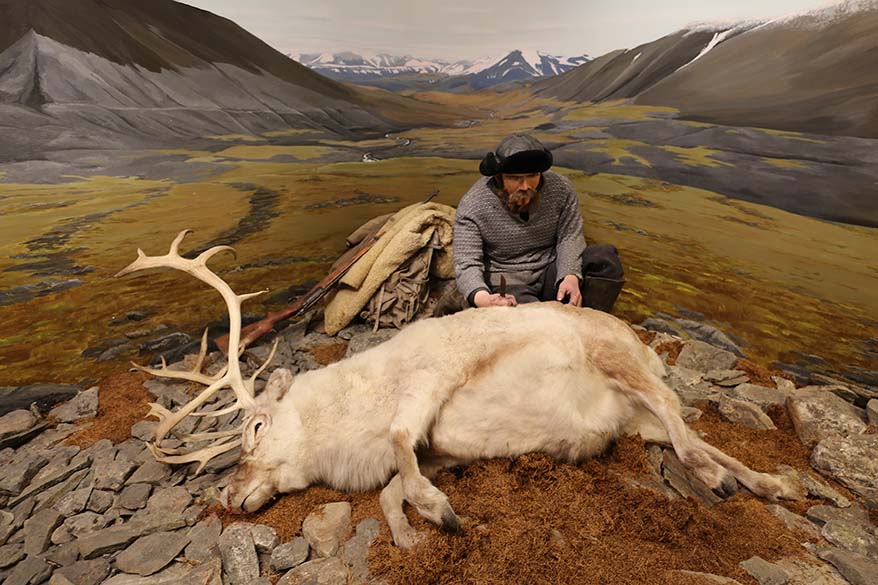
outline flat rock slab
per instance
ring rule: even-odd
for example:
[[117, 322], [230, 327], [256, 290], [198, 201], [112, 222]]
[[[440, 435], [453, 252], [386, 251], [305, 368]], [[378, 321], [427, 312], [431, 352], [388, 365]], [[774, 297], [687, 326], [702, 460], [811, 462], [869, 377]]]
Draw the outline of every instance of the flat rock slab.
[[878, 585], [878, 562], [873, 561], [854, 553], [834, 548], [818, 550], [818, 556], [822, 559], [832, 564], [851, 585]]
[[0, 416], [15, 410], [28, 410], [30, 405], [35, 403], [41, 412], [47, 412], [53, 406], [74, 396], [82, 390], [83, 386], [45, 383], [38, 383], [16, 388], [8, 388], [0, 392]]
[[248, 585], [258, 578], [260, 571], [259, 562], [251, 531], [251, 525], [244, 523], [234, 523], [225, 529], [219, 539], [218, 545], [222, 558], [224, 571], [231, 585]]
[[219, 538], [222, 531], [222, 524], [217, 516], [213, 515], [201, 521], [190, 529], [188, 535], [190, 539], [190, 543], [185, 550], [185, 558], [194, 562], [202, 563], [215, 558], [219, 558], [220, 554], [218, 546]]
[[30, 429], [36, 424], [38, 419], [28, 410], [14, 410], [0, 417], [0, 439], [21, 433]]
[[719, 411], [723, 418], [731, 422], [756, 430], [775, 430], [776, 427], [770, 417], [767, 416], [760, 407], [752, 403], [734, 399], [724, 395], [720, 397], [719, 406]]
[[867, 428], [861, 411], [835, 394], [821, 390], [817, 387], [809, 387], [800, 390], [790, 398], [787, 405], [791, 420], [800, 439], [804, 445], [811, 447], [831, 435], [840, 435], [845, 436], [862, 434]]
[[684, 343], [684, 346], [676, 360], [676, 365], [701, 372], [708, 372], [714, 370], [729, 370], [734, 368], [738, 358], [734, 353], [713, 346], [702, 341], [692, 340]]
[[89, 559], [124, 548], [138, 538], [155, 532], [175, 530], [185, 525], [185, 521], [179, 516], [175, 517], [165, 514], [157, 514], [137, 519], [133, 519], [125, 524], [110, 527], [82, 537], [78, 541], [81, 556], [85, 559]]
[[819, 442], [812, 452], [811, 461], [812, 466], [819, 471], [829, 475], [856, 493], [878, 503], [878, 457], [874, 454], [878, 453], [878, 435], [856, 435], [847, 437], [831, 436]]
[[276, 571], [280, 572], [289, 570], [305, 562], [307, 559], [309, 551], [309, 546], [306, 540], [301, 537], [296, 537], [290, 542], [281, 544], [273, 550], [271, 557], [271, 567]]
[[37, 555], [45, 551], [49, 545], [52, 532], [60, 525], [64, 518], [60, 513], [53, 509], [42, 509], [24, 522], [25, 552], [29, 555]]
[[192, 568], [186, 564], [181, 563], [173, 565], [159, 573], [146, 577], [134, 575], [118, 574], [105, 581], [101, 585], [223, 585], [221, 563], [218, 558]]
[[50, 411], [50, 415], [60, 422], [73, 422], [87, 418], [97, 417], [99, 397], [99, 388], [95, 386], [79, 393], [68, 401], [54, 408]]
[[150, 575], [160, 570], [172, 562], [190, 541], [187, 535], [176, 532], [157, 532], [138, 539], [130, 546], [116, 557], [115, 564], [121, 572], [138, 574], [144, 576]]
[[729, 391], [729, 396], [733, 398], [755, 404], [765, 411], [773, 407], [783, 407], [791, 394], [784, 390], [759, 385], [750, 383], [744, 383], [735, 387]]
[[344, 562], [337, 557], [312, 560], [297, 567], [288, 572], [276, 584], [278, 585], [347, 585], [349, 581], [349, 572]]
[[106, 559], [102, 558], [96, 558], [98, 559], [78, 561], [68, 566], [57, 569], [55, 574], [62, 576], [75, 585], [98, 585], [106, 579], [110, 572], [110, 564]]
[[351, 528], [351, 508], [349, 502], [337, 502], [323, 505], [307, 516], [302, 525], [302, 533], [316, 556], [321, 558], [333, 556], [338, 550], [342, 539], [346, 537]]

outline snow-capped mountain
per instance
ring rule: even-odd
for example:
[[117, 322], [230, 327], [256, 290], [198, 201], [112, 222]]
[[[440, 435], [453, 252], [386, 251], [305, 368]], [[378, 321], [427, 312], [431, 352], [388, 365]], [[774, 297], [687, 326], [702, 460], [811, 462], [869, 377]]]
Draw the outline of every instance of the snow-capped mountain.
[[572, 57], [564, 57], [551, 55], [536, 51], [524, 51], [515, 49], [493, 65], [478, 72], [470, 73], [473, 77], [469, 81], [472, 86], [479, 89], [507, 82], [525, 80], [531, 78], [551, 77], [568, 71], [590, 60], [587, 55]]
[[364, 82], [406, 75], [430, 75], [442, 77], [465, 77], [476, 84], [472, 87], [482, 88], [497, 84], [524, 79], [557, 75], [588, 61], [589, 56], [562, 57], [536, 51], [515, 50], [506, 55], [483, 57], [472, 61], [466, 60], [451, 62], [435, 59], [431, 60], [407, 56], [397, 56], [386, 54], [365, 55], [351, 52], [329, 53], [306, 53], [290, 55], [298, 62], [330, 78], [347, 81]]
[[370, 79], [380, 77], [413, 74], [439, 74], [452, 65], [445, 61], [424, 59], [408, 56], [398, 56], [386, 54], [363, 55], [347, 51], [336, 53], [306, 53], [290, 55], [294, 60], [328, 77], [343, 80]]

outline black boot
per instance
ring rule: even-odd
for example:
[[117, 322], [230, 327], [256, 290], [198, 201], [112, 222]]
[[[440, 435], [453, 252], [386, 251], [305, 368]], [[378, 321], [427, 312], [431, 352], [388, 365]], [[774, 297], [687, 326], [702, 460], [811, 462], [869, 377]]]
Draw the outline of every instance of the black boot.
[[612, 279], [589, 276], [586, 276], [582, 292], [583, 292], [583, 306], [610, 313], [618, 296], [622, 289], [625, 282], [624, 279]]

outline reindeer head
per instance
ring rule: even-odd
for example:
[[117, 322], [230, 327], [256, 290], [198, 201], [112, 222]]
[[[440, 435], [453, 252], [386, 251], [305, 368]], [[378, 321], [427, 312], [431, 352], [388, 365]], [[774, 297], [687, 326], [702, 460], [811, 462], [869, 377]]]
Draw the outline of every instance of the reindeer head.
[[[173, 413], [159, 404], [151, 404], [150, 415], [159, 419], [152, 441], [146, 444], [158, 461], [174, 464], [199, 462], [198, 473], [213, 457], [242, 445], [241, 467], [234, 476], [227, 491], [227, 501], [236, 509], [250, 511], [257, 509], [278, 491], [288, 491], [307, 487], [304, 475], [296, 464], [301, 459], [293, 455], [304, 447], [303, 427], [297, 411], [291, 401], [280, 401], [292, 383], [292, 374], [287, 370], [277, 370], [271, 376], [265, 390], [258, 398], [254, 398], [255, 380], [272, 360], [277, 348], [277, 340], [265, 363], [248, 379], [243, 379], [238, 358], [245, 348], [241, 338], [241, 303], [265, 291], [238, 295], [225, 282], [208, 268], [207, 261], [219, 252], [232, 250], [226, 246], [218, 246], [208, 249], [192, 260], [179, 255], [179, 246], [189, 230], [184, 230], [173, 240], [168, 254], [161, 256], [148, 256], [138, 249], [138, 259], [119, 272], [117, 276], [149, 268], [173, 268], [189, 273], [217, 290], [225, 301], [229, 314], [229, 348], [238, 348], [237, 352], [232, 351], [226, 365], [212, 376], [200, 372], [208, 347], [206, 330], [195, 366], [189, 371], [170, 370], [164, 363], [161, 369], [152, 369], [133, 364], [140, 370], [159, 376], [195, 381], [208, 386], [196, 397]], [[188, 416], [217, 417], [233, 412], [242, 408], [249, 413], [240, 429], [235, 429], [184, 435], [178, 438], [187, 443], [211, 442], [208, 447], [187, 450], [162, 446], [162, 442], [173, 428]], [[226, 407], [224, 402], [214, 409], [203, 408], [211, 396], [221, 389], [229, 387], [234, 392], [234, 404]]]
[[241, 457], [238, 468], [229, 482], [227, 502], [233, 511], [254, 512], [278, 492], [286, 492], [305, 488], [310, 484], [305, 467], [305, 433], [299, 414], [291, 400], [282, 400], [294, 381], [291, 372], [283, 368], [273, 371], [265, 389], [256, 399], [256, 408], [245, 420], [242, 429]]

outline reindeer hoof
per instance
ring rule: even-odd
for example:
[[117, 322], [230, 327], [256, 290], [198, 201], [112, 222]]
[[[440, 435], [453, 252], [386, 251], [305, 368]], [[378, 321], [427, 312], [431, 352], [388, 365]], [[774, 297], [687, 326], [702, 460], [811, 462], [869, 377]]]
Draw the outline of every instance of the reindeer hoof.
[[724, 476], [720, 486], [712, 489], [713, 493], [719, 498], [726, 499], [737, 493], [738, 487], [736, 479], [730, 474]]
[[460, 530], [460, 519], [449, 506], [448, 509], [442, 514], [441, 529], [445, 532], [451, 534], [457, 534]]

